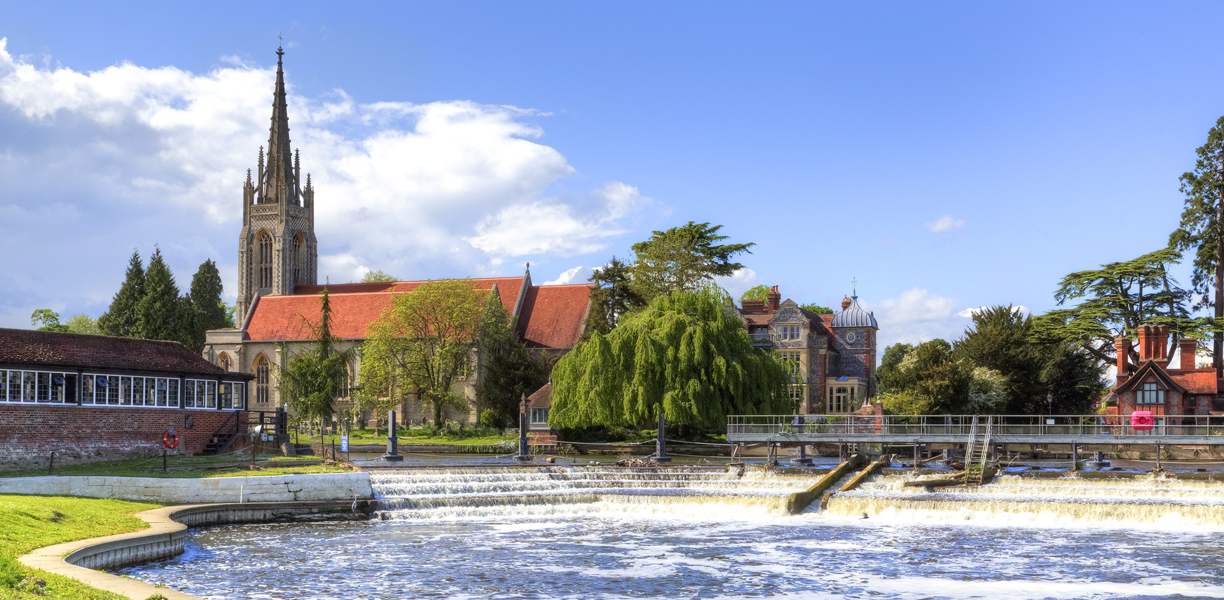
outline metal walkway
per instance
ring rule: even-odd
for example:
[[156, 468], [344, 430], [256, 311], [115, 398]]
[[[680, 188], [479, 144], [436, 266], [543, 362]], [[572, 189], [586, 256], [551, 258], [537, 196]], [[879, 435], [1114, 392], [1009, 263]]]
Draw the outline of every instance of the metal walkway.
[[845, 444], [860, 443], [911, 444], [944, 443], [965, 444], [971, 435], [987, 435], [993, 444], [1094, 444], [1200, 446], [1224, 446], [1224, 417], [1200, 416], [1154, 416], [1149, 430], [1142, 423], [1132, 423], [1131, 416], [1085, 415], [1064, 416], [996, 415], [921, 415], [909, 416], [887, 415], [767, 415], [745, 416], [728, 416], [727, 441], [731, 443], [768, 443], [786, 445], [825, 443]]

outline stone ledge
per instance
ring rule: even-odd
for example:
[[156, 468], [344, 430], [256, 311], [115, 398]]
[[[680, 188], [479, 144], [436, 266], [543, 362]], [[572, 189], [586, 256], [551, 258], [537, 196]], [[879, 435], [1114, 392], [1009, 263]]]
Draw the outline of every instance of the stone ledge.
[[18, 494], [107, 498], [168, 504], [243, 502], [346, 501], [374, 498], [368, 472], [345, 473], [249, 476], [210, 478], [158, 478], [103, 476], [47, 476], [16, 478], [0, 478], [0, 494]]
[[243, 523], [257, 523], [311, 520], [354, 520], [367, 518], [373, 509], [371, 502], [364, 500], [349, 501], [269, 502], [193, 505], [166, 507], [135, 514], [151, 526], [145, 530], [59, 544], [38, 549], [18, 559], [24, 565], [75, 579], [93, 587], [139, 600], [159, 593], [171, 600], [199, 600], [197, 596], [102, 572], [93, 569], [111, 569], [174, 557], [183, 553], [187, 527]]

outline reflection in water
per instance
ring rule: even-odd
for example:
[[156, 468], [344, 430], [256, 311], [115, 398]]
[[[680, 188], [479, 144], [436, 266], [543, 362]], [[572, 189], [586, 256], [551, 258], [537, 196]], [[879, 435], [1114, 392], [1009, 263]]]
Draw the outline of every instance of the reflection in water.
[[[815, 478], [685, 471], [683, 468], [650, 475], [602, 467], [603, 470], [543, 469], [531, 472], [466, 469], [377, 477], [378, 494], [390, 500], [381, 518], [361, 523], [226, 526], [190, 534], [189, 553], [166, 562], [125, 572], [208, 598], [1131, 598], [1132, 597], [1224, 597], [1224, 550], [1218, 549], [1219, 528], [1184, 525], [1102, 527], [1099, 523], [1064, 519], [1058, 526], [1001, 526], [980, 506], [970, 520], [944, 518], [955, 509], [933, 508], [935, 519], [907, 520], [905, 509], [862, 517], [856, 501], [882, 501], [908, 493], [916, 502], [922, 488], [901, 490], [899, 479], [882, 478], [871, 487], [836, 499], [829, 514], [784, 515], [780, 509], [790, 490], [803, 489]], [[1098, 496], [1171, 499], [1220, 494], [1219, 488], [1163, 483], [1109, 482]], [[999, 507], [1053, 494], [1048, 487], [1072, 488], [1072, 495], [1091, 503], [1089, 491], [1063, 480], [1039, 482], [1042, 490], [1010, 490], [1026, 482], [1005, 480], [991, 493]], [[938, 494], [949, 505], [980, 491]]]

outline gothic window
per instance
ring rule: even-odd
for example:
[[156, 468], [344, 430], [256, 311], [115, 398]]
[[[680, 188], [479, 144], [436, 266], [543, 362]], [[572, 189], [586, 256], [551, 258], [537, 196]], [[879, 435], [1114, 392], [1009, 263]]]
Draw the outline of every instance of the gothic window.
[[259, 288], [268, 288], [272, 287], [273, 247], [271, 235], [265, 232], [260, 235], [258, 242]]
[[256, 404], [266, 404], [269, 399], [269, 369], [268, 360], [262, 354], [256, 358], [255, 364], [256, 380]]
[[300, 285], [305, 283], [302, 269], [305, 262], [304, 257], [305, 245], [300, 233], [294, 237], [293, 246], [294, 275], [293, 280], [296, 285]]
[[217, 365], [220, 368], [225, 371], [230, 371], [230, 360], [227, 354], [221, 353], [218, 358]]

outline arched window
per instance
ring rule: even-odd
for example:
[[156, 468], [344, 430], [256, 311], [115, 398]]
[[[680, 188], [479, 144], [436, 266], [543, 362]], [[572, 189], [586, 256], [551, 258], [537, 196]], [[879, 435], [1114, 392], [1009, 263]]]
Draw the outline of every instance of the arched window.
[[268, 288], [272, 287], [273, 246], [272, 241], [272, 236], [265, 232], [260, 235], [258, 242], [259, 288]]
[[217, 362], [217, 366], [226, 371], [231, 371], [230, 367], [231, 365], [230, 360], [227, 354], [221, 353], [218, 357]]
[[269, 400], [269, 366], [268, 361], [265, 356], [261, 355], [256, 358], [254, 368], [256, 375], [256, 404], [266, 404]]
[[305, 245], [301, 234], [299, 233], [294, 237], [293, 246], [293, 256], [294, 266], [293, 270], [294, 276], [293, 280], [295, 285], [301, 285], [305, 283], [302, 269], [305, 262], [304, 258]]
[[849, 412], [850, 398], [849, 388], [845, 386], [839, 386], [834, 389], [830, 399], [830, 413], [836, 414]]

